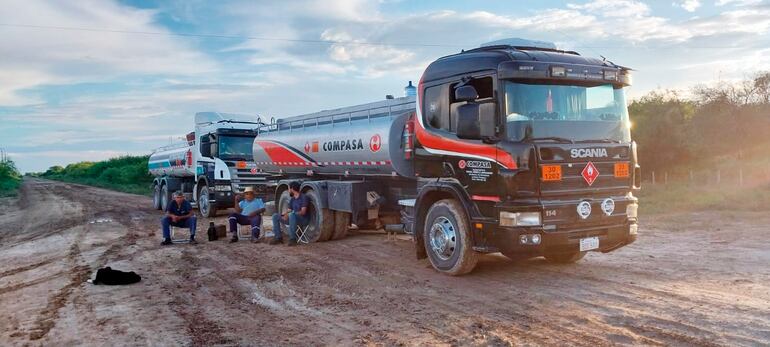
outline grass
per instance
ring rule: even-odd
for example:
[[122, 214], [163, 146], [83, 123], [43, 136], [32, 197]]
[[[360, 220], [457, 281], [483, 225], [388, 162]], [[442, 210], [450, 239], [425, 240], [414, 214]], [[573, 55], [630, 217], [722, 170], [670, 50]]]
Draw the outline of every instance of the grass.
[[770, 184], [755, 185], [739, 187], [735, 185], [725, 185], [716, 187], [693, 185], [685, 183], [680, 184], [670, 183], [666, 185], [660, 184], [654, 186], [649, 184], [643, 186], [642, 190], [637, 195], [640, 200], [640, 214], [658, 214], [678, 212], [701, 211], [711, 210], [716, 211], [732, 210], [749, 211], [770, 211]]

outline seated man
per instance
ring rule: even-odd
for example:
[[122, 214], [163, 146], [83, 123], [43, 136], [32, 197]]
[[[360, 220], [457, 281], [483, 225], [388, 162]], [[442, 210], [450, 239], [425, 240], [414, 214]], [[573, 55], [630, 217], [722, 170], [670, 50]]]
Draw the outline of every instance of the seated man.
[[256, 198], [253, 187], [245, 187], [243, 195], [245, 199], [241, 201], [241, 195], [236, 193], [234, 207], [235, 213], [230, 214], [228, 219], [229, 221], [230, 230], [233, 234], [231, 242], [238, 242], [238, 225], [251, 225], [251, 241], [255, 243], [259, 242], [261, 222], [261, 215], [265, 210], [265, 206], [262, 199]]
[[270, 244], [274, 245], [282, 243], [282, 229], [281, 224], [288, 224], [289, 228], [288, 232], [289, 238], [288, 246], [297, 246], [297, 240], [296, 229], [298, 224], [303, 226], [308, 224], [310, 220], [308, 213], [308, 198], [300, 192], [300, 184], [295, 181], [290, 183], [289, 190], [291, 198], [289, 204], [289, 209], [280, 214], [276, 213], [272, 215], [274, 237]]
[[170, 226], [190, 229], [190, 243], [193, 244], [198, 243], [195, 241], [196, 225], [197, 221], [196, 217], [193, 213], [191, 204], [187, 201], [181, 191], [177, 191], [173, 194], [173, 198], [167, 205], [166, 216], [162, 218], [163, 236], [164, 239], [161, 245], [168, 245], [172, 244], [170, 233]]

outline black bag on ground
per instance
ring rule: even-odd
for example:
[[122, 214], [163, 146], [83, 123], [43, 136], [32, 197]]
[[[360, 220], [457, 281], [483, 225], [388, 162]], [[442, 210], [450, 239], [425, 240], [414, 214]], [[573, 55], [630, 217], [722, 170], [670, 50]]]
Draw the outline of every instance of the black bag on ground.
[[210, 224], [208, 230], [207, 229], [208, 239], [210, 241], [216, 241], [218, 238], [217, 232], [215, 227], [214, 222], [210, 222]]
[[111, 285], [122, 285], [136, 283], [141, 281], [141, 276], [132, 271], [133, 272], [127, 272], [116, 270], [114, 270], [109, 267], [105, 267], [97, 271], [96, 277], [93, 281], [94, 285], [100, 284]]

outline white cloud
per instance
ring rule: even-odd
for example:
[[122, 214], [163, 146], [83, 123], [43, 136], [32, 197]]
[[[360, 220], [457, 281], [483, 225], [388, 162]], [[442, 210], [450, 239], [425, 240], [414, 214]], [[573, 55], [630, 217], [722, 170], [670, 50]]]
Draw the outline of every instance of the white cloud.
[[762, 0], [717, 0], [716, 2], [716, 6], [722, 6], [730, 4], [737, 6], [748, 6], [758, 4], [762, 2]]
[[683, 1], [673, 3], [675, 4], [673, 5], [678, 6], [689, 12], [693, 12], [698, 8], [701, 6], [701, 2], [698, 0], [685, 0]]
[[[62, 28], [102, 29], [160, 33], [169, 33], [163, 28], [152, 24], [155, 12], [122, 6], [110, 1], [84, 2], [34, 1], [8, 0], [1, 5], [0, 22], [11, 26], [0, 26], [0, 51], [2, 55], [0, 66], [0, 105], [7, 106], [40, 101], [20, 95], [17, 91], [45, 84], [59, 84], [110, 79], [123, 75], [162, 74], [197, 74], [217, 70], [217, 64], [202, 54], [166, 35], [143, 35], [75, 30], [39, 28], [33, 26], [54, 26]], [[17, 24], [28, 27], [12, 26]]]

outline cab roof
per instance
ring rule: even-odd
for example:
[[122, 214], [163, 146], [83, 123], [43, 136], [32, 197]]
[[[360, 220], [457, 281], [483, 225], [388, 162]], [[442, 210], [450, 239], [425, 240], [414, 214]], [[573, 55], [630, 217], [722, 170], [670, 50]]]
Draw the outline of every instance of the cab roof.
[[508, 61], [526, 61], [562, 64], [589, 65], [622, 68], [608, 61], [596, 58], [585, 57], [573, 51], [567, 51], [549, 48], [502, 45], [493, 45], [473, 49], [440, 58], [430, 64], [423, 74], [423, 82], [428, 82], [449, 77], [480, 71], [491, 70], [497, 70], [499, 64]]

